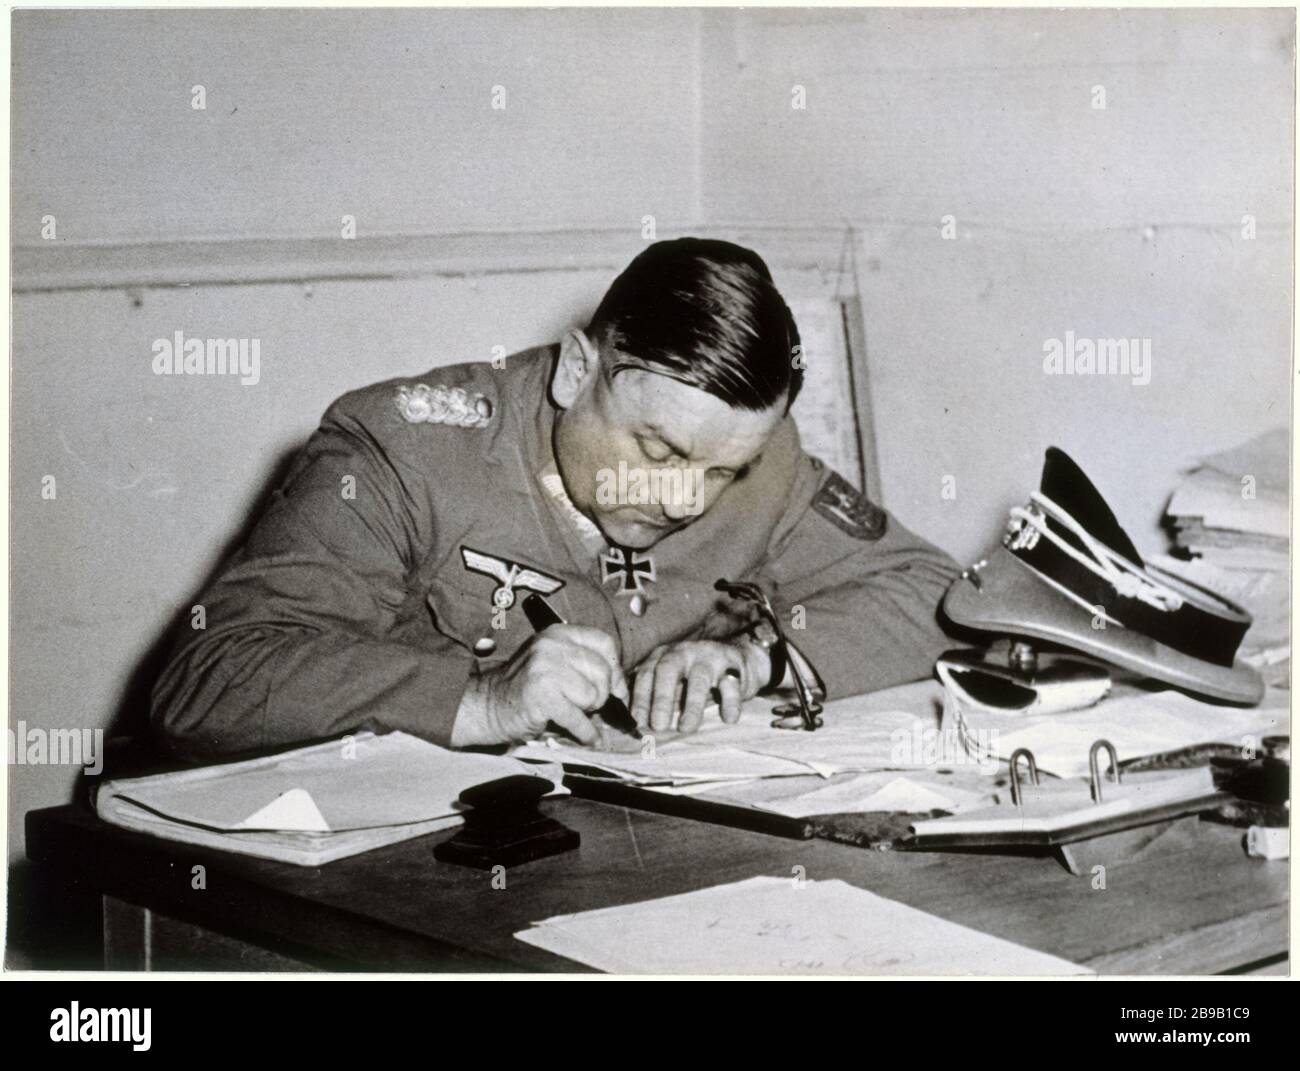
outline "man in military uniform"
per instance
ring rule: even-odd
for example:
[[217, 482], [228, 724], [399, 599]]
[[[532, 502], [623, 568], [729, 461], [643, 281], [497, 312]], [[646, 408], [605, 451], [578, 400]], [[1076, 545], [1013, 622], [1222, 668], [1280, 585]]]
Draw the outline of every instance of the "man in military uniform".
[[[533, 737], [552, 721], [587, 744], [599, 738], [590, 717], [611, 695], [624, 699], [641, 728], [695, 730], [711, 701], [730, 723], [744, 700], [775, 685], [770, 646], [741, 607], [714, 589], [718, 578], [759, 584], [833, 699], [927, 676], [946, 643], [935, 619], [940, 597], [957, 572], [955, 565], [803, 450], [788, 411], [801, 385], [796, 325], [760, 257], [723, 241], [682, 239], [650, 246], [618, 277], [585, 330], [571, 330], [558, 345], [515, 354], [502, 367], [467, 363], [350, 392], [331, 406], [244, 546], [202, 597], [207, 627], [182, 634], [154, 691], [154, 721], [174, 749], [193, 755], [231, 754], [360, 730], [403, 730], [451, 747], [493, 744]], [[535, 633], [519, 605], [529, 593], [539, 593], [564, 620]]]

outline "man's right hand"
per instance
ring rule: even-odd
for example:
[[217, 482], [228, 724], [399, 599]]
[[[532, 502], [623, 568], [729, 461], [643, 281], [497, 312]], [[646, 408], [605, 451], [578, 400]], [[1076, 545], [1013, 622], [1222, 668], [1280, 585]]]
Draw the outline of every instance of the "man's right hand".
[[506, 663], [471, 680], [454, 724], [451, 743], [456, 747], [476, 746], [525, 740], [539, 735], [552, 720], [586, 745], [597, 744], [600, 735], [588, 716], [613, 695], [627, 702], [629, 693], [613, 638], [600, 630], [565, 624], [552, 625], [523, 644]]

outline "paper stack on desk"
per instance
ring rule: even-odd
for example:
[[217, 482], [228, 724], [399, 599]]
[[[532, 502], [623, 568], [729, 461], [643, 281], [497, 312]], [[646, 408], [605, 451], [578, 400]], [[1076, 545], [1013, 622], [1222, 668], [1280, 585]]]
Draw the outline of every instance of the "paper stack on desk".
[[99, 787], [95, 809], [106, 822], [166, 839], [309, 866], [314, 866], [462, 823], [459, 793], [475, 785], [517, 774], [545, 777], [561, 793], [559, 768], [550, 772], [506, 757], [452, 752], [402, 732], [378, 736], [366, 733], [257, 759], [112, 782]]
[[1165, 513], [1176, 548], [1191, 561], [1162, 556], [1151, 558], [1152, 563], [1242, 605], [1255, 619], [1240, 646], [1243, 660], [1261, 670], [1270, 684], [1286, 684], [1289, 680], [1290, 623], [1289, 538], [1291, 512], [1289, 493], [1290, 432], [1280, 427], [1240, 446], [1204, 459], [1175, 489]]
[[823, 727], [813, 732], [772, 728], [771, 701], [753, 700], [745, 704], [739, 723], [726, 726], [710, 711], [696, 734], [657, 733], [651, 746], [627, 737], [608, 750], [585, 748], [549, 738], [516, 748], [512, 753], [522, 759], [561, 762], [570, 774], [597, 776], [671, 795], [699, 795], [789, 817], [834, 813], [958, 811], [990, 803], [988, 775], [999, 772], [995, 761], [980, 769], [978, 761], [957, 753], [960, 770], [940, 761], [919, 742], [936, 737], [938, 721], [901, 710], [866, 710], [858, 699], [845, 699], [826, 704]]
[[984, 741], [984, 748], [1005, 761], [1020, 747], [1031, 751], [1040, 770], [1062, 777], [1086, 777], [1089, 772], [1089, 751], [1094, 741], [1104, 738], [1114, 744], [1121, 762], [1215, 742], [1259, 751], [1264, 736], [1288, 733], [1289, 693], [1269, 688], [1259, 708], [1242, 708], [1207, 703], [1173, 690], [1147, 692], [1127, 688], [1091, 707], [1075, 711], [1034, 716], [992, 714], [953, 709], [948, 713], [960, 721], [962, 737], [974, 747], [976, 739]]
[[650, 787], [682, 788], [764, 778], [808, 775], [814, 773], [806, 764], [730, 746], [718, 742], [701, 746], [700, 742], [688, 743], [686, 738], [669, 739], [661, 743], [656, 739], [653, 750], [618, 751], [582, 747], [559, 742], [552, 738], [540, 742], [533, 742], [513, 752], [521, 758], [563, 763], [568, 768], [584, 768], [605, 773], [626, 783]]
[[967, 975], [1061, 976], [1092, 973], [1082, 966], [949, 921], [836, 880], [797, 882], [789, 878], [759, 877], [660, 899], [550, 918], [514, 935], [517, 939], [598, 969], [619, 974], [666, 974], [902, 976]]
[[1213, 560], [1222, 567], [1284, 571], [1288, 568], [1289, 537], [1291, 512], [1288, 495], [1291, 436], [1281, 427], [1236, 448], [1205, 458], [1174, 492], [1166, 511], [1178, 547]]
[[648, 734], [654, 741], [620, 737], [618, 747], [584, 748], [552, 737], [526, 744], [512, 753], [521, 758], [549, 760], [601, 770], [634, 784], [681, 787], [699, 783], [719, 783], [771, 778], [815, 775], [826, 778], [842, 773], [932, 767], [920, 754], [904, 758], [897, 743], [909, 739], [920, 720], [908, 712], [891, 711], [840, 722], [838, 704], [827, 705], [824, 726], [813, 732], [773, 729], [769, 702], [747, 702], [738, 723], [723, 725], [716, 714], [707, 712], [699, 731], [686, 735], [670, 732]]

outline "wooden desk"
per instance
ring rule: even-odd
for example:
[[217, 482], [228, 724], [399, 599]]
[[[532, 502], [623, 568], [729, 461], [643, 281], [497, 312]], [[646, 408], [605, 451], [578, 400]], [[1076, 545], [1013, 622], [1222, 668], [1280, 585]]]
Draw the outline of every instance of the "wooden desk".
[[[435, 862], [431, 846], [452, 833], [444, 832], [310, 869], [163, 842], [108, 826], [75, 805], [28, 813], [27, 854], [67, 891], [104, 898], [106, 967], [144, 969], [382, 969], [398, 971], [571, 971], [587, 969], [514, 939], [511, 934], [547, 916], [663, 896], [761, 874], [789, 876], [800, 866], [808, 879], [838, 878], [946, 918], [1112, 974], [1167, 973], [1200, 974], [1274, 968], [1287, 951], [1288, 865], [1251, 860], [1242, 852], [1240, 831], [1200, 822], [1193, 847], [1175, 854], [1109, 867], [1104, 891], [1068, 873], [1053, 859], [875, 852], [819, 840], [795, 841], [573, 798], [546, 801], [545, 810], [582, 833], [580, 850], [511, 870], [504, 890], [493, 890], [490, 873]], [[205, 890], [192, 889], [192, 867], [205, 866]]]

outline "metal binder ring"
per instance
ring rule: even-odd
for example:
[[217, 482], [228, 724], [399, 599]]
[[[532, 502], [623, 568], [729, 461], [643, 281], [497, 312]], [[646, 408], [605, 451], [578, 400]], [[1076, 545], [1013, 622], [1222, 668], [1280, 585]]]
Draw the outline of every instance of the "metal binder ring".
[[1102, 780], [1099, 769], [1098, 758], [1099, 750], [1104, 748], [1108, 754], [1115, 783], [1119, 784], [1121, 780], [1121, 773], [1116, 750], [1108, 740], [1100, 739], [1092, 744], [1089, 754], [1089, 763], [1092, 797], [1095, 803], [1101, 803], [1103, 799], [1102, 792]]
[[1012, 801], [1015, 806], [1021, 806], [1021, 790], [1019, 778], [1019, 770], [1020, 760], [1023, 756], [1027, 761], [1033, 785], [1037, 786], [1040, 781], [1035, 759], [1031, 751], [1025, 748], [1019, 748], [1012, 753], [1009, 760], [1010, 766], [1010, 780]]

